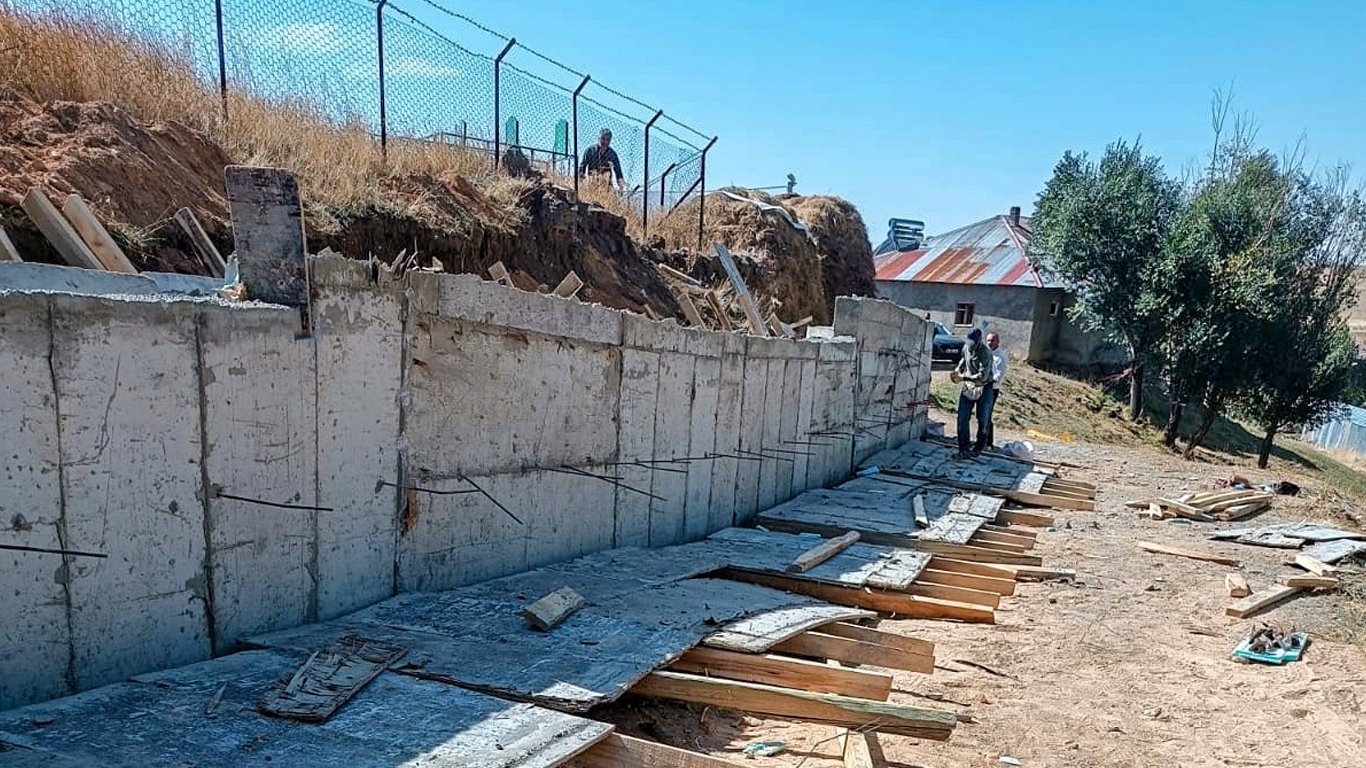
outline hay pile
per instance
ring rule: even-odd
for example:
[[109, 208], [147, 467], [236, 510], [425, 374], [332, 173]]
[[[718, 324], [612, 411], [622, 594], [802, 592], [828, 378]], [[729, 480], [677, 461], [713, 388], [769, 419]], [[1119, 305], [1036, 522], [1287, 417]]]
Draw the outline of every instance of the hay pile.
[[846, 295], [875, 296], [875, 272], [870, 241], [864, 221], [854, 206], [846, 200], [831, 196], [811, 196], [784, 199], [783, 204], [796, 213], [809, 229], [822, 260], [822, 270], [826, 297], [832, 308], [836, 297]]
[[[727, 187], [730, 192], [773, 205], [780, 205], [808, 226], [810, 237], [792, 226], [781, 214], [728, 198], [718, 192], [707, 194], [703, 255], [688, 268], [694, 276], [707, 281], [721, 271], [710, 251], [710, 243], [719, 243], [731, 250], [750, 289], [756, 296], [777, 300], [779, 318], [790, 323], [811, 315], [814, 324], [829, 324], [836, 295], [873, 295], [873, 267], [866, 229], [856, 209], [849, 202], [831, 196], [778, 198], [759, 191]], [[680, 207], [653, 233], [662, 236], [664, 246], [675, 249], [696, 249], [699, 200], [692, 200]]]

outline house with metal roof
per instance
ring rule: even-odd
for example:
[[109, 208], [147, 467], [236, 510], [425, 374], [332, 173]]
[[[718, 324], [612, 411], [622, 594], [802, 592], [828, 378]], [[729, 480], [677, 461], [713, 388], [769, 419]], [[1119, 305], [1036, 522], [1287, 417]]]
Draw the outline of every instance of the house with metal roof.
[[1015, 359], [1076, 365], [1123, 362], [1123, 351], [1075, 325], [1065, 314], [1071, 300], [1065, 289], [1029, 258], [1030, 218], [1021, 216], [1019, 206], [1005, 213], [938, 235], [923, 237], [923, 222], [905, 219], [891, 219], [888, 237], [874, 252], [878, 296], [925, 315], [961, 337], [974, 327], [997, 331], [1008, 354]]

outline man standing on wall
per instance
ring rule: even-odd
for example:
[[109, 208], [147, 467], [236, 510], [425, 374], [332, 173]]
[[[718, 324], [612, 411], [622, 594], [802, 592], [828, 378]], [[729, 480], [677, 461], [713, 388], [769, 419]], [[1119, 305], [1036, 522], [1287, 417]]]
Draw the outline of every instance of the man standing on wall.
[[600, 135], [598, 144], [591, 147], [586, 151], [580, 169], [581, 177], [596, 177], [602, 175], [608, 175], [608, 183], [610, 187], [611, 174], [614, 174], [619, 188], [625, 189], [624, 177], [618, 155], [611, 147], [612, 134], [610, 130], [603, 128]]
[[[958, 450], [954, 458], [963, 459], [979, 454], [987, 439], [987, 417], [986, 406], [991, 395], [987, 393], [992, 385], [992, 374], [993, 364], [991, 352], [983, 343], [981, 329], [973, 329], [968, 335], [959, 364], [951, 374], [951, 380], [961, 385], [957, 416], [957, 436]], [[979, 427], [975, 444], [970, 441], [971, 418], [975, 410]], [[970, 443], [972, 448], [969, 454]]]
[[992, 331], [987, 333], [985, 338], [986, 344], [990, 351], [992, 360], [992, 383], [984, 392], [983, 397], [988, 400], [985, 406], [985, 443], [979, 443], [978, 450], [995, 449], [994, 436], [994, 409], [998, 399], [1007, 368], [1007, 359], [1005, 353], [999, 348], [1000, 344], [999, 336], [996, 332]]

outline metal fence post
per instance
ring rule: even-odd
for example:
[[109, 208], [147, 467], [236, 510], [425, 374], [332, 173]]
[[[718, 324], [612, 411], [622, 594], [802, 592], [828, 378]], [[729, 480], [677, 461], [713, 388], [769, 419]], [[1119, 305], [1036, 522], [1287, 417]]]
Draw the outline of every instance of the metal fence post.
[[591, 76], [586, 75], [577, 88], [573, 91], [572, 98], [573, 163], [575, 200], [578, 200], [580, 171], [579, 164], [579, 135], [578, 100], [581, 93], [591, 80]]
[[499, 163], [501, 132], [500, 118], [501, 84], [501, 64], [504, 58], [517, 43], [516, 38], [510, 38], [506, 45], [494, 60], [494, 116], [493, 155], [494, 169], [497, 170]]
[[215, 0], [215, 8], [219, 78], [223, 127], [225, 135], [227, 130], [228, 113], [227, 80], [225, 52], [225, 38], [222, 0]]
[[716, 142], [718, 137], [714, 136], [701, 151], [700, 172], [699, 218], [698, 223], [698, 242], [697, 247], [699, 251], [703, 248], [704, 231], [705, 223], [705, 192], [706, 162], [707, 154], [710, 149]]
[[642, 235], [648, 235], [649, 180], [650, 150], [650, 131], [655, 122], [664, 114], [662, 110], [658, 110], [652, 118], [647, 122], [644, 132], [644, 155], [643, 159], [644, 169], [644, 182], [642, 194]]
[[384, 42], [384, 24], [383, 11], [389, 0], [380, 0], [376, 9], [377, 50], [379, 90], [379, 119], [381, 150], [382, 158], [387, 164], [387, 114]]
[[666, 181], [668, 174], [676, 168], [677, 164], [676, 162], [671, 164], [661, 173], [660, 186], [660, 207], [662, 211], [665, 206], [665, 197]]

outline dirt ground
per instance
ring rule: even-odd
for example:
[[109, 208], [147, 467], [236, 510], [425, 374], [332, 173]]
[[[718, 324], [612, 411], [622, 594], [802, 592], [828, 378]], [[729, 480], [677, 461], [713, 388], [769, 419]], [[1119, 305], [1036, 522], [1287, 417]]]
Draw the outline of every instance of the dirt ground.
[[[1226, 618], [1225, 565], [1139, 551], [1133, 542], [1144, 539], [1238, 557], [1254, 591], [1272, 584], [1279, 575], [1292, 572], [1286, 551], [1206, 540], [1215, 525], [1142, 520], [1122, 503], [1156, 493], [1175, 495], [1204, 488], [1233, 470], [1216, 464], [1190, 463], [1152, 448], [1058, 442], [1038, 446], [1039, 457], [1085, 466], [1068, 473], [1099, 484], [1096, 512], [1055, 511], [1056, 530], [1041, 533], [1039, 548], [1046, 565], [1075, 568], [1077, 581], [1021, 584], [1015, 596], [1004, 599], [995, 626], [916, 620], [883, 622], [881, 628], [934, 641], [938, 663], [933, 676], [898, 672], [891, 700], [909, 705], [948, 709], [969, 717], [945, 744], [884, 735], [874, 738], [887, 766], [994, 766], [1007, 756], [1028, 767], [1169, 766], [1345, 766], [1366, 764], [1366, 645], [1344, 643], [1344, 617], [1361, 607], [1340, 594], [1302, 595], [1252, 620]], [[814, 768], [842, 766], [834, 729], [654, 703], [627, 702], [610, 713], [623, 730], [720, 756], [737, 758], [752, 741], [786, 740], [783, 755], [756, 759], [754, 765]], [[1309, 631], [1312, 640], [1303, 660], [1280, 667], [1234, 663], [1228, 655], [1243, 633], [1261, 619]], [[1313, 518], [1344, 525], [1341, 513], [1323, 512], [1310, 477], [1291, 476], [1307, 488], [1299, 498], [1282, 497], [1257, 523]], [[1237, 469], [1257, 484], [1286, 476]], [[958, 658], [988, 666], [999, 675], [959, 663]]]

